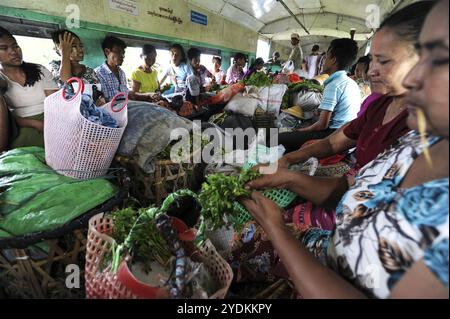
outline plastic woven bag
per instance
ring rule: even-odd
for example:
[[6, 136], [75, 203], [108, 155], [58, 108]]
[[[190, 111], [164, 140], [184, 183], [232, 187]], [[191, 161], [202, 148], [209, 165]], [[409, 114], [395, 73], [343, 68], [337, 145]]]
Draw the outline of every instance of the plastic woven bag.
[[[66, 100], [66, 92], [64, 88], [45, 99], [45, 124], [44, 129], [46, 156], [47, 164], [55, 170], [64, 175], [78, 179], [88, 179], [105, 175], [112, 162], [127, 124], [127, 107], [128, 99], [126, 95], [122, 93], [117, 94], [110, 103], [105, 104], [101, 108], [110, 114], [113, 119], [117, 121], [119, 128], [112, 128], [96, 124], [88, 120], [81, 114], [80, 109], [85, 84], [78, 78], [72, 78], [66, 83], [78, 82], [78, 90], [73, 98]], [[126, 101], [117, 110], [113, 105], [121, 95]]]

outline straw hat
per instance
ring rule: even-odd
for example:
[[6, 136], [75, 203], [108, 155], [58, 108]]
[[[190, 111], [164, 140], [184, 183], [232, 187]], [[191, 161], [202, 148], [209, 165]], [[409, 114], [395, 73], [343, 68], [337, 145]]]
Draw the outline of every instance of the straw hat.
[[300, 119], [304, 119], [304, 113], [301, 107], [299, 106], [294, 106], [286, 110], [283, 110], [283, 112], [293, 116]]
[[313, 78], [313, 80], [315, 80], [321, 84], [323, 86], [325, 81], [329, 78], [329, 75], [327, 74], [321, 74], [323, 75], [319, 75]]

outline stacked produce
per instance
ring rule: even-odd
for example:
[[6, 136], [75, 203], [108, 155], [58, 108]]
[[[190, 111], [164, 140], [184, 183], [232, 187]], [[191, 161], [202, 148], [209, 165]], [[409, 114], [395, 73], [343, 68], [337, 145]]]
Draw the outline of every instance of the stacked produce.
[[255, 72], [247, 79], [242, 82], [247, 86], [265, 87], [270, 86], [273, 84], [273, 80], [267, 75], [263, 72]]

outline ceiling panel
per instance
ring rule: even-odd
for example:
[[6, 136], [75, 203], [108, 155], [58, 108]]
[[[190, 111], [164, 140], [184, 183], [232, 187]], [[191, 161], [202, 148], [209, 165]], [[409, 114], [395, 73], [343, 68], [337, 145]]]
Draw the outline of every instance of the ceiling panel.
[[206, 0], [208, 1], [202, 0], [186, 0], [187, 2], [197, 6], [205, 9], [211, 12], [218, 14], [220, 14], [221, 11], [225, 4], [226, 3], [222, 0]]
[[320, 9], [322, 6], [321, 1], [319, 0], [295, 0], [295, 4], [301, 9]]
[[244, 1], [240, 0], [227, 0], [226, 2], [248, 13], [259, 20], [261, 18], [268, 13], [280, 4], [275, 0], [248, 0]]
[[[306, 14], [298, 17], [299, 19], [307, 29], [311, 31], [318, 28], [325, 28], [345, 31], [349, 31], [351, 28], [355, 28], [358, 33], [365, 32], [370, 32], [366, 25], [364, 20], [350, 17], [339, 17], [335, 14], [327, 13], [317, 13], [315, 14]], [[260, 32], [264, 34], [272, 34], [294, 29], [298, 29], [302, 27], [292, 18], [286, 18], [267, 24]]]
[[[371, 4], [380, 6], [381, 18], [389, 13], [400, 2], [402, 6], [419, 0], [345, 0], [290, 0], [284, 0], [285, 3], [310, 32], [312, 36], [348, 37], [350, 28], [356, 28], [358, 40], [362, 41], [367, 38], [371, 31], [366, 25], [365, 20], [367, 16], [366, 7]], [[220, 15], [233, 22], [237, 23], [274, 40], [289, 41], [291, 32], [297, 32], [303, 37], [308, 36], [304, 30], [277, 0], [185, 0], [190, 3]]]
[[230, 4], [226, 3], [224, 7], [221, 12], [221, 15], [230, 20], [235, 21], [244, 26], [250, 29], [255, 31], [259, 31], [264, 25], [263, 23], [245, 11]]

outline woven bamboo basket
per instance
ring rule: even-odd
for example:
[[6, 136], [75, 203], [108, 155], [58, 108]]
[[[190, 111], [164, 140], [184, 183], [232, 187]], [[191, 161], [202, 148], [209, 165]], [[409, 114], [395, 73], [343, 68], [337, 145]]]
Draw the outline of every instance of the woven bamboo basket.
[[[85, 262], [87, 225], [90, 218], [100, 212], [109, 211], [122, 205], [128, 192], [128, 177], [125, 176], [119, 192], [116, 196], [98, 207], [84, 214], [66, 225], [54, 230], [0, 240], [0, 295], [3, 294], [10, 298], [40, 299], [44, 298], [49, 299], [53, 298], [62, 299], [68, 298], [72, 299], [83, 298], [85, 294], [84, 283], [84, 266]], [[40, 245], [45, 245], [45, 250], [39, 249]], [[68, 269], [69, 264], [73, 267]], [[75, 276], [70, 278], [71, 273]]]
[[134, 161], [122, 156], [117, 156], [115, 159], [119, 165], [127, 169], [131, 179], [130, 191], [130, 195], [138, 200], [143, 207], [154, 205], [160, 206], [164, 200], [168, 195], [181, 189], [185, 189], [190, 187], [194, 164], [175, 163], [169, 160], [156, 160], [154, 173], [150, 174], [145, 173]]
[[272, 113], [257, 110], [254, 115], [253, 118], [253, 122], [255, 129], [265, 129], [276, 128], [275, 124], [276, 118], [274, 114]]
[[48, 253], [44, 253], [40, 256], [32, 253], [30, 249], [10, 249], [2, 250], [0, 254], [0, 287], [3, 287], [5, 293], [8, 297], [15, 298], [31, 298], [35, 299], [50, 298], [84, 298], [83, 275], [83, 266], [79, 267], [80, 287], [68, 288], [66, 284], [67, 275], [66, 268], [69, 265], [79, 265], [84, 263], [84, 256], [86, 248], [86, 237], [82, 230], [76, 230], [59, 239], [49, 240], [44, 242], [48, 247]]

